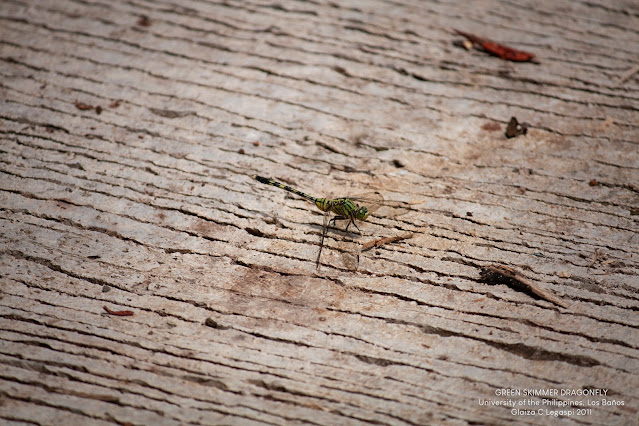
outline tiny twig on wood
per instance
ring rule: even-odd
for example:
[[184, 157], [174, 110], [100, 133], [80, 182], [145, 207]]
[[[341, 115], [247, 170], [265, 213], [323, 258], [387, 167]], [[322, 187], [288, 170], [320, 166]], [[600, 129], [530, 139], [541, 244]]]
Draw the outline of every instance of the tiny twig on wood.
[[389, 237], [382, 238], [377, 240], [370, 241], [362, 245], [361, 251], [367, 250], [373, 247], [378, 247], [387, 244], [411, 238], [413, 237], [413, 233], [405, 233], [405, 234]]
[[592, 262], [588, 265], [588, 270], [595, 265], [595, 264], [599, 259], [599, 255], [598, 250], [599, 249], [595, 248], [593, 256], [593, 258]]
[[618, 87], [621, 85], [639, 71], [639, 65], [635, 66], [630, 69], [620, 77], [613, 87]]
[[529, 62], [527, 61], [535, 62], [535, 55], [531, 53], [515, 49], [495, 42], [488, 39], [485, 39], [469, 33], [454, 29], [456, 33], [463, 36], [475, 46], [484, 50], [490, 54], [506, 60], [517, 62]]
[[483, 281], [491, 283], [502, 283], [514, 288], [522, 290], [525, 292], [532, 293], [540, 298], [565, 308], [569, 306], [551, 293], [538, 286], [518, 272], [511, 268], [499, 265], [492, 265], [481, 269], [480, 275]]
[[107, 313], [111, 315], [122, 316], [130, 316], [134, 315], [134, 312], [129, 310], [122, 310], [118, 311], [112, 310], [105, 306], [103, 306], [103, 308]]

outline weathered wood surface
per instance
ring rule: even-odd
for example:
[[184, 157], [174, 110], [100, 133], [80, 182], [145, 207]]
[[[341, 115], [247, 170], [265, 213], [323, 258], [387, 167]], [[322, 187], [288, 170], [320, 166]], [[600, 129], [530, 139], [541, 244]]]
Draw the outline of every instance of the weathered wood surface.
[[[0, 420], [32, 424], [376, 424], [491, 423], [632, 424], [639, 410], [639, 232], [639, 76], [627, 72], [639, 63], [639, 8], [636, 2], [509, 1], [453, 2], [214, 2], [112, 1], [1, 1], [1, 179]], [[375, 218], [361, 225], [362, 235], [329, 232], [321, 271], [314, 271], [321, 217], [310, 203], [250, 179], [253, 173], [276, 178], [314, 194], [334, 196], [380, 189], [394, 199], [424, 202], [398, 218]], [[510, 399], [495, 393], [500, 389], [604, 389], [624, 406], [594, 406], [590, 415], [561, 417], [512, 415], [510, 407], [481, 405], [480, 401]], [[540, 63], [511, 63], [455, 46], [454, 27], [536, 53]], [[480, 282], [480, 268], [493, 264], [513, 268], [569, 305], [563, 308], [508, 287]], [[362, 252], [357, 272], [348, 268], [341, 253], [361, 243], [408, 232], [414, 237]], [[512, 115], [531, 125], [528, 135], [506, 140], [503, 129]], [[133, 316], [109, 316], [102, 307], [135, 312]], [[603, 399], [560, 396], [563, 401]]]

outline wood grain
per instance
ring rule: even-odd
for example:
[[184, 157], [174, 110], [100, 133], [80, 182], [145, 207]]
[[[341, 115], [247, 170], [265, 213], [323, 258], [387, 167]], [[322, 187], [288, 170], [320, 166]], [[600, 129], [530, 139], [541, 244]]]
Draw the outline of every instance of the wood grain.
[[[637, 419], [639, 390], [639, 75], [631, 73], [639, 59], [639, 8], [633, 2], [501, 1], [457, 2], [313, 2], [109, 1], [1, 1], [0, 6], [0, 364], [0, 420], [17, 424], [555, 424], [632, 424]], [[316, 196], [340, 196], [380, 190], [387, 199], [416, 203], [410, 213], [395, 217], [374, 217], [360, 225], [361, 234], [329, 231], [319, 273], [314, 269], [323, 218], [311, 203], [249, 178], [254, 174], [271, 177]], [[502, 389], [601, 389], [624, 406], [596, 405], [588, 415], [528, 416], [482, 402], [530, 399], [500, 394]], [[566, 303], [568, 310], [504, 285], [482, 282], [479, 271], [490, 264], [512, 268]], [[459, 46], [453, 27], [535, 54], [539, 63], [512, 63]], [[409, 233], [414, 236], [361, 252], [356, 271], [344, 257], [365, 242], [392, 238]], [[528, 125], [528, 133], [508, 140], [503, 132], [512, 115]], [[559, 396], [561, 401], [603, 400], [601, 396]], [[108, 315], [110, 311], [133, 311], [133, 316]]]

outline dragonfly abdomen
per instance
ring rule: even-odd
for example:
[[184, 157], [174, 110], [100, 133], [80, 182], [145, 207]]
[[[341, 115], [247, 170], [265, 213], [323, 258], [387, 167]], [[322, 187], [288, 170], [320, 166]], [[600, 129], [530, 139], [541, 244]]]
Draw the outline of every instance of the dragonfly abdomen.
[[[275, 186], [290, 192], [298, 195], [311, 201], [315, 202], [318, 208], [322, 209], [320, 206], [320, 202], [325, 203], [329, 200], [324, 199], [320, 199], [309, 195], [304, 193], [289, 186], [283, 184], [272, 179], [266, 178], [256, 175], [252, 175], [253, 178], [264, 184]], [[327, 211], [324, 208], [323, 211]]]
[[330, 200], [326, 198], [317, 198], [315, 199], [314, 199], [316, 207], [320, 210], [325, 212], [329, 210], [330, 208], [332, 211], [332, 200]]

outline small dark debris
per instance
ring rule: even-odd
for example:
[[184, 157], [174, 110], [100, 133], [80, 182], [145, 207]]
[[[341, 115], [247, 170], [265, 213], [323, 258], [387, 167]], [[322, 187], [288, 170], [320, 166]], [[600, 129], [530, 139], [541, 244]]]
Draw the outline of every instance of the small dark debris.
[[220, 330], [226, 330], [230, 328], [226, 326], [224, 326], [220, 324], [212, 318], [210, 317], [208, 317], [205, 321], [205, 323], [204, 324], [209, 327]]
[[405, 166], [405, 165], [402, 161], [398, 159], [394, 159], [392, 162], [395, 167], [398, 168], [404, 168]]
[[111, 287], [107, 285], [104, 285], [102, 288], [102, 292], [105, 293], [111, 291]]
[[595, 179], [591, 179], [588, 184], [590, 185], [588, 186], [598, 186], [599, 184], [599, 182]]
[[147, 166], [143, 169], [147, 172], [156, 176], [158, 176], [158, 173], [151, 168], [152, 167]]
[[95, 111], [98, 115], [102, 113], [103, 109], [100, 105], [99, 105], [95, 107]]
[[471, 212], [466, 212], [466, 216], [471, 217], [473, 217], [473, 213]]
[[79, 163], [70, 163], [72, 164], [68, 164], [68, 167], [74, 169], [85, 171], [84, 167]]
[[176, 253], [183, 254], [189, 254], [193, 253], [188, 249], [178, 248], [166, 248], [165, 251], [168, 254], [172, 254]]
[[255, 141], [254, 140], [253, 145], [257, 147], [258, 146], [260, 146], [260, 142], [259, 141]]
[[120, 106], [121, 102], [121, 100], [115, 100], [109, 104], [109, 108], [118, 108]]
[[150, 27], [151, 23], [151, 21], [149, 17], [145, 15], [141, 15], [137, 21], [136, 23], [138, 26], [145, 27]]
[[245, 153], [244, 149], [242, 148], [241, 147], [238, 151], [239, 154], [244, 155]]
[[528, 127], [528, 123], [519, 123], [516, 117], [512, 116], [507, 126], [505, 134], [506, 138], [513, 138], [518, 136], [527, 134]]
[[400, 75], [409, 76], [409, 73], [405, 68], [392, 65], [394, 66], [390, 66], [390, 68], [400, 74]]
[[90, 255], [86, 257], [89, 259], [93, 259], [91, 260], [99, 259], [102, 257], [98, 255]]
[[333, 69], [334, 71], [347, 77], [350, 77], [350, 75], [346, 69], [345, 68], [338, 65], [336, 66], [334, 66]]
[[246, 228], [246, 231], [250, 234], [254, 236], [260, 237], [264, 237], [265, 235], [263, 232], [258, 229], [254, 228]]

